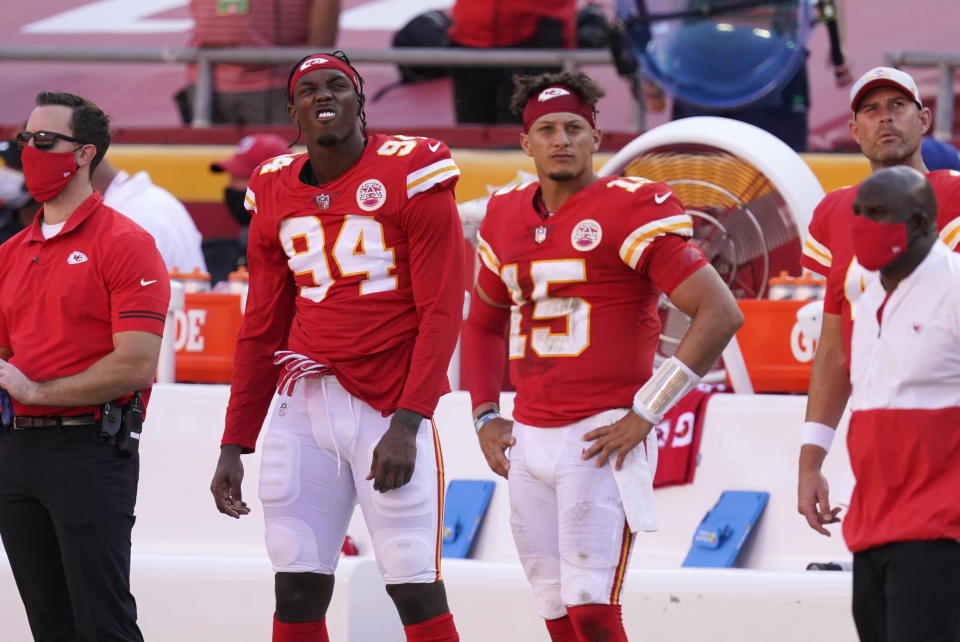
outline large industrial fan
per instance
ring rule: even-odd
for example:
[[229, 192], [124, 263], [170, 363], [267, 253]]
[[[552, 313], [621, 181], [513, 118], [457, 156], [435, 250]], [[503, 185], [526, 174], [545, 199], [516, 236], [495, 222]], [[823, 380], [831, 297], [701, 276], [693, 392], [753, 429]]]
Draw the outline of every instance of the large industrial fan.
[[[600, 174], [638, 176], [670, 185], [693, 219], [694, 229], [693, 243], [699, 246], [737, 298], [765, 298], [769, 278], [783, 271], [799, 275], [802, 246], [813, 210], [824, 194], [818, 180], [800, 156], [773, 135], [746, 123], [715, 117], [697, 117], [674, 121], [656, 128], [633, 140], [611, 158], [600, 170]], [[659, 357], [671, 356], [689, 324], [689, 319], [662, 297], [660, 310], [662, 325]]]

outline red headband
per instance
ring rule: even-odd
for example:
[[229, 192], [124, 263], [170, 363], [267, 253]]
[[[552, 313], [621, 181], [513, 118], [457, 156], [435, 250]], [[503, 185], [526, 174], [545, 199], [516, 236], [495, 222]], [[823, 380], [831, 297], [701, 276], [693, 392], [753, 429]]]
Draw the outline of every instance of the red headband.
[[317, 54], [306, 59], [297, 66], [291, 78], [288, 89], [290, 104], [293, 104], [293, 96], [294, 88], [297, 82], [303, 75], [320, 68], [327, 69], [334, 69], [342, 72], [351, 80], [358, 96], [361, 92], [359, 79], [349, 65], [337, 58], [333, 56], [321, 54]]
[[547, 87], [528, 100], [525, 106], [523, 114], [523, 130], [526, 134], [535, 121], [546, 114], [560, 112], [566, 112], [582, 116], [589, 123], [591, 127], [595, 128], [595, 110], [589, 105], [576, 93], [562, 84], [555, 84]]

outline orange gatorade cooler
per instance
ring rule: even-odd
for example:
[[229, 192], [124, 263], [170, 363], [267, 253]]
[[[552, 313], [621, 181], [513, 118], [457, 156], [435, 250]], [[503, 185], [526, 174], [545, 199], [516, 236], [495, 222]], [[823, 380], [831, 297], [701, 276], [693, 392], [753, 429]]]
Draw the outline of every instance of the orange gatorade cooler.
[[797, 319], [797, 311], [811, 302], [795, 300], [737, 300], [744, 317], [744, 323], [736, 336], [755, 392], [786, 392], [807, 393], [811, 368], [818, 336], [808, 325]]
[[241, 304], [241, 294], [199, 292], [189, 293], [185, 294], [184, 310], [175, 311], [176, 323], [175, 345], [176, 357], [175, 375], [178, 382], [229, 383], [232, 375], [235, 345], [242, 319]]

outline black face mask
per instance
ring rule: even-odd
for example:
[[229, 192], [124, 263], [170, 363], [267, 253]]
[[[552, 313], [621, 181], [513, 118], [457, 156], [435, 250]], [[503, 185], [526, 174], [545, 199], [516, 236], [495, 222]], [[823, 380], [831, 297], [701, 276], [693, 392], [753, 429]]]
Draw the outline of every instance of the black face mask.
[[251, 214], [245, 209], [244, 204], [246, 191], [228, 187], [224, 189], [224, 201], [231, 214], [237, 222], [244, 226], [250, 225], [251, 220]]

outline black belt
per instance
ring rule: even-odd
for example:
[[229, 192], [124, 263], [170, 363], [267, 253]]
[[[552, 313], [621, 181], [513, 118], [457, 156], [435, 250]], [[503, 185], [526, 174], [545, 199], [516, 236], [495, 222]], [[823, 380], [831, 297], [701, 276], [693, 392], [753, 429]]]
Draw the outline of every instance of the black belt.
[[97, 424], [97, 420], [93, 414], [84, 414], [86, 415], [66, 416], [18, 416], [14, 417], [12, 428], [15, 430], [26, 430], [59, 427], [64, 426], [73, 427], [94, 426]]

